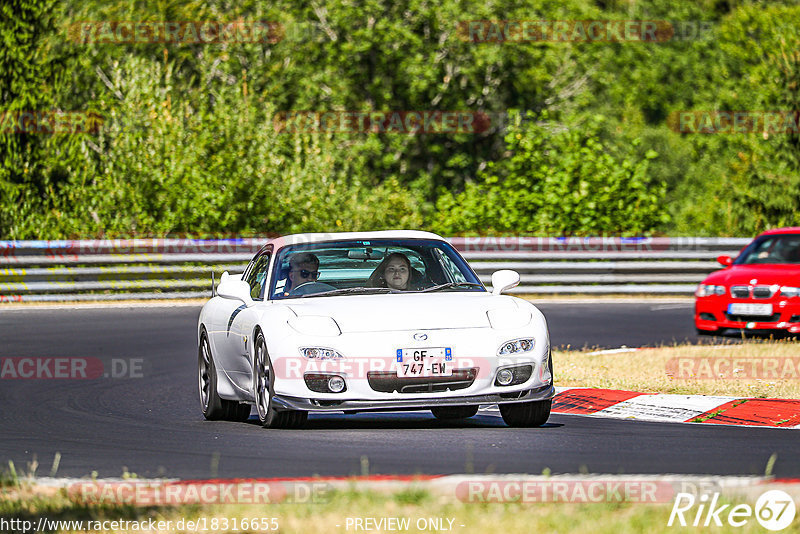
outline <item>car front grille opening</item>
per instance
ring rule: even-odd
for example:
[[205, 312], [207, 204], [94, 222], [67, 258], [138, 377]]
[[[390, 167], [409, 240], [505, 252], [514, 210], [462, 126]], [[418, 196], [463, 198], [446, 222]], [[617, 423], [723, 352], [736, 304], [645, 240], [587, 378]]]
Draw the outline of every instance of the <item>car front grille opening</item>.
[[780, 317], [780, 313], [775, 313], [770, 316], [757, 316], [735, 315], [726, 313], [728, 320], [736, 322], [768, 322], [777, 322]]
[[749, 287], [747, 286], [731, 286], [731, 295], [736, 298], [749, 298], [750, 294]]
[[765, 286], [758, 286], [753, 289], [753, 297], [760, 299], [771, 298], [774, 293], [771, 287]]
[[531, 364], [507, 368], [512, 372], [513, 377], [510, 383], [506, 384], [500, 384], [499, 379], [495, 378], [494, 386], [502, 386], [504, 387], [516, 385], [526, 382], [531, 376], [533, 371], [533, 367]]
[[371, 388], [375, 391], [387, 393], [397, 392], [402, 393], [419, 393], [453, 391], [468, 388], [473, 384], [478, 372], [479, 368], [470, 368], [468, 369], [454, 369], [452, 376], [400, 378], [393, 372], [372, 371], [367, 373], [368, 382]]
[[789, 320], [789, 322], [800, 322], [800, 315], [793, 315]]
[[498, 395], [502, 398], [509, 399], [521, 398], [528, 393], [525, 391], [518, 391], [520, 392], [505, 393], [501, 393]]
[[715, 321], [717, 320], [715, 315], [711, 313], [706, 312], [702, 312], [701, 314], [700, 312], [700, 317], [702, 320], [709, 321]]
[[336, 375], [306, 373], [304, 376], [304, 380], [309, 390], [320, 393], [341, 393], [346, 391], [347, 389], [346, 385], [341, 391], [331, 391], [328, 385], [331, 378]]
[[311, 401], [315, 406], [324, 407], [332, 407], [340, 405], [343, 401], [334, 400], [330, 400], [312, 399]]
[[764, 299], [768, 299], [773, 297], [776, 291], [774, 286], [759, 285], [754, 287], [748, 286], [732, 286], [730, 290], [731, 294], [734, 298], [745, 298]]

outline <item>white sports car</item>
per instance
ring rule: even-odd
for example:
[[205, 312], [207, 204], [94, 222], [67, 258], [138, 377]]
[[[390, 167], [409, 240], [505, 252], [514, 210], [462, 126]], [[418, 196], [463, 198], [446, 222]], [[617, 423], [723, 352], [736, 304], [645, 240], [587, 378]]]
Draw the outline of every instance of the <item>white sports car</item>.
[[493, 292], [488, 292], [468, 264], [448, 242], [434, 234], [416, 231], [292, 235], [271, 240], [254, 256], [241, 276], [224, 273], [211, 299], [203, 307], [198, 322], [198, 377], [200, 404], [206, 419], [248, 420], [253, 404], [264, 427], [295, 428], [304, 425], [309, 412], [346, 412], [402, 410], [430, 410], [439, 419], [464, 419], [476, 414], [481, 404], [498, 404], [503, 419], [511, 426], [541, 426], [547, 421], [554, 393], [549, 336], [544, 316], [532, 303], [500, 293], [519, 284], [520, 277], [515, 271], [503, 270], [492, 274]]

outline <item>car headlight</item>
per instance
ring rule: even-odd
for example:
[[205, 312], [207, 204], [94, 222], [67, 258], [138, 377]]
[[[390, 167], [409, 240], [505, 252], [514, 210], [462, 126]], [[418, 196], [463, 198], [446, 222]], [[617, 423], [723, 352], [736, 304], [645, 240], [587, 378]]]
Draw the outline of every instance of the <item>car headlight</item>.
[[535, 340], [532, 338], [525, 338], [508, 341], [501, 345], [498, 351], [498, 355], [506, 355], [532, 351], [535, 345]]
[[800, 296], [800, 288], [797, 287], [783, 286], [780, 291], [782, 296], [789, 297], [795, 297]]
[[695, 293], [696, 297], [703, 297], [716, 295], [720, 296], [725, 295], [727, 290], [726, 286], [720, 285], [704, 284], [700, 284], [697, 289]]
[[298, 349], [302, 356], [308, 359], [325, 360], [341, 359], [344, 357], [337, 351], [329, 348], [319, 347], [303, 347]]

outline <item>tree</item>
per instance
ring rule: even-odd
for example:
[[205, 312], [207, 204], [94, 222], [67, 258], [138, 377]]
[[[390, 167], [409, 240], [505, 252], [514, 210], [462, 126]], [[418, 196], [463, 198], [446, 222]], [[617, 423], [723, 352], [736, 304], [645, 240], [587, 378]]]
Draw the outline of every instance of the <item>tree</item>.
[[489, 166], [480, 183], [469, 184], [463, 193], [455, 195], [444, 192], [437, 205], [436, 230], [446, 234], [467, 233], [539, 233], [547, 235], [582, 235], [615, 234], [640, 235], [650, 232], [667, 217], [661, 204], [666, 186], [651, 179], [648, 174], [648, 164], [658, 155], [650, 150], [642, 159], [635, 154], [635, 146], [616, 145], [600, 137], [605, 117], [593, 116], [584, 123], [559, 124], [548, 121], [547, 115], [543, 115], [530, 122], [513, 127], [506, 137], [506, 145], [510, 156]]

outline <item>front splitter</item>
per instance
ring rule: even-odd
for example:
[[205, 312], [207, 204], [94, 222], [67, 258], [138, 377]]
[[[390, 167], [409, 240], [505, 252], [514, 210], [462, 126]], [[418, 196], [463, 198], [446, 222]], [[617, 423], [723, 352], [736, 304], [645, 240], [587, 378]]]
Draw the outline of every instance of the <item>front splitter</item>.
[[339, 412], [398, 411], [420, 409], [428, 409], [432, 407], [516, 403], [548, 400], [553, 398], [556, 393], [555, 388], [551, 385], [538, 388], [505, 394], [497, 394], [451, 397], [436, 397], [390, 400], [363, 400], [359, 399], [338, 401], [327, 399], [314, 399], [275, 395], [272, 400], [278, 408], [318, 412]]

